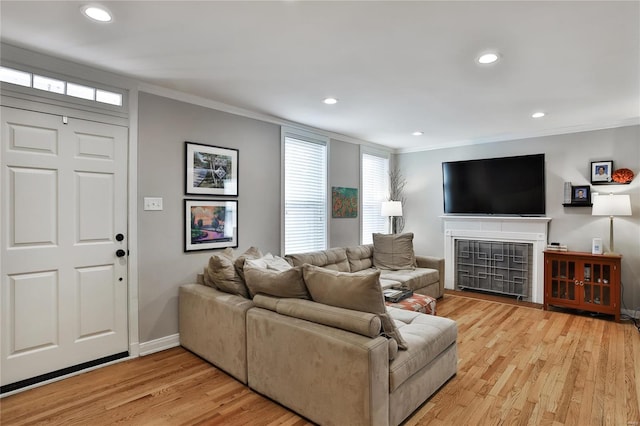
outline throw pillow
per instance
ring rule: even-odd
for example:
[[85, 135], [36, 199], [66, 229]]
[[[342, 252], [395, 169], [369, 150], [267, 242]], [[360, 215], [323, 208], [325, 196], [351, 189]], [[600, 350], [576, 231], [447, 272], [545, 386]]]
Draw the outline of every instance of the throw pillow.
[[283, 271], [279, 271], [251, 266], [252, 261], [248, 261], [245, 265], [245, 278], [247, 287], [252, 298], [257, 294], [264, 294], [276, 297], [287, 298], [310, 299], [303, 279], [301, 267], [292, 267]]
[[365, 271], [353, 273], [339, 272], [307, 264], [303, 268], [304, 281], [311, 296], [312, 300], [332, 306], [378, 314], [381, 320], [383, 331], [387, 336], [395, 339], [400, 349], [406, 349], [407, 345], [397, 329], [394, 322], [387, 313], [381, 286], [379, 281], [380, 271]]
[[209, 278], [212, 283], [221, 291], [242, 296], [248, 298], [249, 296], [247, 288], [242, 279], [238, 274], [234, 265], [233, 258], [233, 251], [230, 247], [220, 253], [210, 257], [208, 268]]
[[284, 258], [277, 256], [272, 256], [272, 258], [267, 261], [267, 268], [271, 270], [280, 271], [284, 271], [292, 268], [292, 265], [287, 262]]
[[283, 257], [274, 256], [270, 253], [268, 253], [261, 258], [255, 259], [247, 259], [245, 262], [245, 267], [249, 265], [253, 267], [263, 268], [278, 271], [284, 271], [289, 269], [292, 267]]
[[209, 273], [209, 269], [208, 266], [205, 266], [204, 268], [203, 275], [203, 279], [204, 285], [214, 288], [216, 288], [215, 284], [211, 281]]
[[244, 274], [243, 270], [245, 262], [245, 260], [250, 259], [255, 259], [263, 257], [262, 252], [257, 248], [252, 246], [241, 255], [234, 260], [234, 265], [239, 276], [244, 280]]
[[244, 264], [244, 268], [252, 267], [255, 268], [260, 268], [267, 269], [267, 259], [268, 259], [273, 256], [269, 253], [264, 256], [256, 259], [246, 259]]
[[395, 234], [383, 234], [373, 233], [373, 264], [377, 269], [394, 270], [411, 270], [415, 269], [416, 261], [413, 246], [413, 233]]

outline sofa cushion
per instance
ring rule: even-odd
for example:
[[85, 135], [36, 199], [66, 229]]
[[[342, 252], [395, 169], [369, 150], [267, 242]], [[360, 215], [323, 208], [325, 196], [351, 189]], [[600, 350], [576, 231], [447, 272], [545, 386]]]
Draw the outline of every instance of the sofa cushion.
[[380, 276], [380, 284], [383, 290], [390, 288], [401, 288], [401, 281], [385, 277], [385, 272], [393, 272], [391, 271], [383, 270], [379, 270], [375, 268], [369, 268], [358, 272], [371, 272], [380, 271], [381, 275]]
[[378, 269], [397, 270], [414, 269], [416, 261], [413, 246], [413, 233], [395, 234], [385, 234], [373, 233], [373, 265]]
[[223, 251], [210, 257], [208, 267], [208, 273], [210, 281], [214, 284], [216, 288], [224, 292], [239, 295], [248, 298], [249, 296], [247, 288], [242, 279], [238, 274], [233, 261], [233, 251], [230, 247]]
[[380, 271], [367, 271], [351, 273], [334, 271], [307, 264], [303, 268], [303, 276], [312, 300], [329, 305], [366, 312], [378, 314], [381, 320], [383, 332], [396, 340], [400, 349], [406, 349], [406, 343], [397, 330], [394, 323], [387, 313], [381, 286], [379, 281]]
[[326, 250], [314, 252], [288, 255], [285, 257], [290, 260], [293, 266], [301, 266], [305, 264], [309, 264], [326, 268], [327, 269], [343, 272], [350, 272], [350, 268], [345, 248], [335, 248]]
[[253, 298], [257, 293], [265, 294], [277, 297], [310, 299], [303, 279], [301, 267], [292, 267], [287, 270], [281, 271], [277, 271], [264, 268], [255, 267], [245, 263], [245, 279], [250, 295]]
[[252, 246], [237, 258], [234, 260], [234, 265], [239, 276], [244, 280], [244, 270], [243, 272], [245, 261], [248, 259], [255, 259], [263, 257], [262, 252], [257, 248]]
[[439, 274], [437, 270], [426, 268], [416, 268], [413, 270], [381, 270], [381, 279], [392, 280], [401, 283], [400, 287], [412, 290], [417, 290], [439, 281]]
[[390, 392], [392, 392], [414, 374], [426, 366], [450, 346], [456, 342], [457, 334], [457, 323], [450, 319], [389, 307], [389, 315], [393, 318], [400, 333], [407, 342], [409, 346], [408, 350], [399, 352], [396, 357], [390, 364]]
[[381, 275], [380, 279], [380, 283], [383, 290], [385, 290], [391, 288], [401, 288], [401, 282], [399, 281], [394, 280], [385, 278]]
[[363, 245], [352, 247], [346, 248], [346, 253], [347, 257], [350, 267], [350, 272], [355, 272], [371, 268], [373, 265], [373, 247], [372, 243], [367, 245]]

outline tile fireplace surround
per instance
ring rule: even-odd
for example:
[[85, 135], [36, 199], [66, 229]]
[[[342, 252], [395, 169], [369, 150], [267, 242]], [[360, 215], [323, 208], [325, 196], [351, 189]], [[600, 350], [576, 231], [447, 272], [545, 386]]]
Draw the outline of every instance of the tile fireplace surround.
[[548, 225], [551, 219], [547, 217], [505, 217], [483, 216], [446, 216], [441, 216], [444, 224], [445, 272], [445, 288], [455, 290], [456, 286], [455, 279], [455, 252], [456, 240], [476, 240], [525, 243], [532, 244], [531, 302], [543, 304], [544, 276], [544, 259], [543, 252], [547, 245], [548, 231]]

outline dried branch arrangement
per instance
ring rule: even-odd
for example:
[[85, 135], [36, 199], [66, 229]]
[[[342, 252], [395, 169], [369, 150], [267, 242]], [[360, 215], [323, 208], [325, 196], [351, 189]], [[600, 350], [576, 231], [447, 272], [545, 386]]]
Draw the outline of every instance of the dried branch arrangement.
[[[389, 172], [390, 183], [389, 181], [389, 201], [400, 201], [404, 210], [405, 202], [404, 189], [407, 181], [398, 169], [394, 169]], [[403, 216], [393, 217], [393, 225], [392, 227], [395, 233], [400, 233], [404, 230], [405, 220]]]

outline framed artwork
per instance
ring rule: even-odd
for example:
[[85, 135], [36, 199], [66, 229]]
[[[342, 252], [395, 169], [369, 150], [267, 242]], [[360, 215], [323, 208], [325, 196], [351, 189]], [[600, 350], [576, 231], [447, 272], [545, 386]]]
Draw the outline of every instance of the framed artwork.
[[238, 196], [238, 159], [239, 153], [237, 149], [219, 147], [186, 142], [186, 194], [230, 196]]
[[607, 184], [612, 181], [613, 165], [613, 161], [609, 160], [607, 161], [599, 161], [591, 162], [591, 184]]
[[332, 218], [356, 218], [358, 215], [358, 189], [356, 188], [332, 187]]
[[237, 207], [237, 200], [185, 200], [185, 252], [201, 250], [219, 249], [229, 247], [238, 247]]
[[591, 204], [591, 199], [590, 186], [586, 185], [587, 186], [572, 186], [572, 191], [571, 204]]

